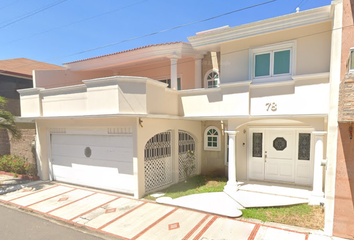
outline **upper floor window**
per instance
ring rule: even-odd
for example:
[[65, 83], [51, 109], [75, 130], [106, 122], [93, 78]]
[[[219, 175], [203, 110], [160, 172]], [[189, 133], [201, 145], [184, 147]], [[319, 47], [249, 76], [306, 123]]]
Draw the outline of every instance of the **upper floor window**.
[[[161, 80], [158, 81], [165, 83], [169, 84], [168, 85], [168, 88], [171, 88], [171, 79], [165, 79]], [[177, 78], [177, 90], [181, 90], [181, 78]]]
[[204, 136], [204, 150], [219, 151], [220, 151], [221, 147], [220, 140], [220, 134], [219, 129], [213, 126], [209, 126], [205, 131]]
[[219, 86], [219, 73], [217, 69], [212, 69], [207, 72], [205, 76], [205, 83], [208, 89], [209, 88], [214, 88]]
[[250, 52], [250, 68], [251, 70], [250, 75], [252, 79], [259, 80], [273, 80], [278, 77], [280, 81], [283, 77], [288, 78], [294, 74], [295, 66], [295, 41], [265, 46], [251, 49]]
[[348, 62], [348, 66], [349, 72], [354, 73], [354, 48], [353, 46], [350, 50], [350, 53]]

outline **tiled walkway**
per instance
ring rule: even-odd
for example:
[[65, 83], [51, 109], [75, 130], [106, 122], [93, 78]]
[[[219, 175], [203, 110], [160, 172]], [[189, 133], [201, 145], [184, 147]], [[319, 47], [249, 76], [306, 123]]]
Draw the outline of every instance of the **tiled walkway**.
[[201, 212], [134, 199], [116, 194], [63, 184], [42, 184], [29, 189], [23, 189], [15, 192], [0, 196], [0, 201], [15, 205], [55, 218], [78, 225], [85, 226], [90, 229], [115, 236], [125, 239], [213, 239], [235, 239], [242, 240], [260, 239], [283, 240], [283, 239], [306, 240], [310, 236], [306, 233], [285, 230], [260, 224], [229, 218], [222, 217]]

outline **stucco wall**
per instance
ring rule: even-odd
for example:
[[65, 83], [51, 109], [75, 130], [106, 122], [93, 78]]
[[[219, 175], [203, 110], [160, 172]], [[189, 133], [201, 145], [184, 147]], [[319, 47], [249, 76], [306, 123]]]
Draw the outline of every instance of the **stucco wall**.
[[[101, 70], [80, 71], [62, 70], [41, 70], [35, 71], [35, 87], [40, 88], [53, 88], [73, 85], [82, 84], [82, 80], [86, 80], [114, 76], [118, 75], [123, 76], [131, 76], [146, 77], [157, 80], [170, 79], [171, 62], [169, 58], [158, 62], [147, 64], [138, 64], [133, 67], [107, 67], [107, 69]], [[195, 60], [192, 58], [180, 58], [177, 63], [177, 74], [181, 79], [181, 85], [182, 89], [192, 89], [195, 85]]]
[[228, 42], [221, 45], [221, 70], [222, 74], [221, 83], [227, 83], [250, 80], [249, 71], [249, 49], [251, 48], [263, 46], [292, 40], [296, 40], [296, 75], [329, 72], [330, 68], [331, 31], [331, 23], [327, 22], [294, 29], [285, 30], [259, 36], [251, 37], [236, 41]]
[[[172, 141], [173, 175], [173, 183], [178, 183], [178, 130], [186, 131], [193, 137], [196, 145], [196, 154], [197, 166], [196, 170], [198, 175], [201, 171], [202, 161], [202, 140], [201, 125], [200, 121], [174, 120], [162, 119], [142, 118], [142, 126], [139, 125], [137, 129], [137, 149], [139, 149], [137, 154], [139, 163], [137, 171], [141, 173], [139, 176], [143, 176], [139, 180], [139, 197], [142, 197], [145, 193], [145, 188], [144, 167], [144, 152], [145, 146], [148, 140], [155, 135], [162, 132], [168, 131], [172, 131]], [[156, 189], [157, 192], [160, 189]], [[167, 186], [161, 187], [166, 188]]]
[[201, 170], [202, 174], [209, 174], [224, 175], [226, 172], [227, 166], [225, 166], [225, 135], [224, 131], [226, 126], [223, 122], [219, 121], [203, 121], [202, 124], [202, 133], [203, 139], [201, 143], [202, 144], [202, 148], [204, 149], [204, 143], [205, 139], [204, 137], [205, 131], [208, 127], [213, 126], [217, 128], [220, 132], [221, 136], [220, 137], [221, 148], [217, 151], [203, 150], [201, 159], [202, 163], [202, 168]]

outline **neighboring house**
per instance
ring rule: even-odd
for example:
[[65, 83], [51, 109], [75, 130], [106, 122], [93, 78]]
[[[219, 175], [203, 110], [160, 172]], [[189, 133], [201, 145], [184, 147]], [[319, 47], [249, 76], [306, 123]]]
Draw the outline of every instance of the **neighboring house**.
[[[0, 60], [0, 95], [6, 98], [8, 102], [5, 109], [11, 112], [15, 116], [20, 116], [20, 98], [17, 89], [33, 88], [32, 73], [33, 69], [64, 69], [62, 67], [51, 64], [36, 61], [24, 58], [14, 59]], [[0, 128], [0, 155], [13, 154], [26, 158], [32, 162], [36, 162], [30, 145], [33, 144], [35, 136], [35, 126], [34, 121], [23, 121], [16, 118], [16, 123], [22, 130], [23, 137], [19, 141], [13, 142], [9, 141], [11, 137], [6, 130]]]
[[335, 191], [335, 201], [333, 234], [337, 236], [353, 239], [354, 237], [354, 223], [353, 219], [354, 213], [354, 141], [353, 137], [354, 107], [354, 25], [354, 0], [343, 0], [343, 17], [341, 63], [341, 80], [338, 113], [338, 134], [337, 157], [337, 165], [335, 169], [333, 169], [336, 179], [334, 191]]
[[183, 168], [188, 150], [193, 151], [196, 156], [194, 173], [227, 173], [229, 178], [225, 192], [235, 192], [240, 181], [254, 180], [306, 186], [312, 189], [310, 204], [317, 204], [326, 201], [326, 233], [332, 234], [333, 224], [337, 131], [338, 88], [341, 74], [340, 69], [343, 1], [334, 1], [331, 5], [235, 27], [224, 27], [199, 33], [188, 39], [190, 43], [180, 42], [153, 45], [64, 64], [65, 70], [49, 70], [35, 71], [34, 88], [20, 90], [22, 119], [35, 119], [37, 131], [36, 137], [40, 177], [44, 180], [56, 180], [128, 193], [140, 198], [145, 194], [162, 189], [185, 178]]

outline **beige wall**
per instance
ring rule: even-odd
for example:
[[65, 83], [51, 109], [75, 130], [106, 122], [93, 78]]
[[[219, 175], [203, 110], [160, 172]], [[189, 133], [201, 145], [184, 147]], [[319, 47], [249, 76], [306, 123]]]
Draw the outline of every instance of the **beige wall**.
[[[226, 126], [222, 121], [203, 121], [202, 124], [202, 134], [203, 138], [201, 142], [201, 147], [203, 148], [201, 161], [202, 165], [201, 164], [202, 168], [201, 170], [202, 174], [209, 174], [224, 175], [227, 171], [226, 172], [227, 167], [225, 164], [226, 153], [225, 144], [225, 135], [224, 131]], [[220, 140], [221, 146], [220, 150], [216, 151], [214, 151], [204, 150], [204, 144], [205, 138], [204, 140], [205, 130], [211, 126], [216, 127], [220, 132], [221, 133]]]
[[296, 40], [296, 75], [329, 72], [330, 68], [331, 31], [331, 23], [327, 22], [294, 29], [285, 30], [259, 36], [251, 37], [240, 40], [225, 43], [221, 45], [221, 83], [226, 83], [249, 80], [249, 49], [251, 48], [263, 46], [292, 40]]
[[[35, 71], [34, 79], [36, 88], [53, 88], [73, 85], [82, 84], [82, 80], [86, 80], [114, 76], [118, 75], [123, 76], [132, 76], [145, 77], [157, 80], [170, 79], [171, 62], [169, 58], [158, 62], [147, 64], [138, 64], [133, 67], [110, 67], [104, 70], [79, 71], [63, 70], [43, 70]], [[177, 68], [177, 75], [182, 79], [181, 85], [182, 89], [192, 89], [195, 85], [195, 62], [194, 58], [182, 58], [178, 59]]]
[[[157, 63], [147, 64], [143, 64], [132, 67], [120, 69], [118, 72], [119, 75], [126, 76], [134, 76], [147, 77], [152, 79], [159, 80], [170, 79], [171, 73], [171, 63], [170, 59], [166, 59]], [[195, 86], [195, 63], [193, 58], [182, 58], [177, 60], [177, 76], [181, 78], [181, 89], [193, 89]]]
[[160, 119], [143, 118], [140, 126], [138, 118], [130, 118], [118, 117], [116, 118], [106, 118], [102, 119], [88, 118], [45, 120], [37, 120], [37, 140], [38, 164], [39, 174], [42, 180], [46, 180], [50, 179], [50, 166], [47, 162], [51, 155], [50, 148], [50, 133], [77, 134], [89, 134], [107, 135], [108, 128], [114, 128], [127, 127], [132, 128], [133, 136], [133, 152], [134, 174], [135, 183], [134, 196], [141, 198], [145, 193], [144, 162], [144, 149], [147, 141], [156, 134], [172, 129], [174, 141], [173, 149], [174, 183], [178, 182], [178, 130], [186, 131], [192, 135], [196, 144], [197, 168], [197, 172], [200, 173], [201, 163], [201, 125], [199, 121], [172, 120]]
[[[200, 174], [201, 170], [202, 160], [202, 146], [201, 137], [202, 139], [201, 126], [200, 121], [173, 120], [161, 119], [146, 118], [142, 118], [142, 127], [138, 125], [137, 132], [137, 141], [138, 156], [139, 162], [137, 171], [141, 173], [139, 180], [139, 198], [145, 194], [145, 188], [144, 167], [144, 152], [145, 146], [148, 140], [155, 135], [161, 132], [172, 131], [172, 142], [173, 176], [173, 183], [178, 183], [178, 130], [182, 130], [187, 132], [192, 135], [195, 141], [196, 147], [197, 170], [197, 174]], [[167, 186], [161, 187], [166, 188]], [[159, 189], [154, 190], [158, 191]]]

